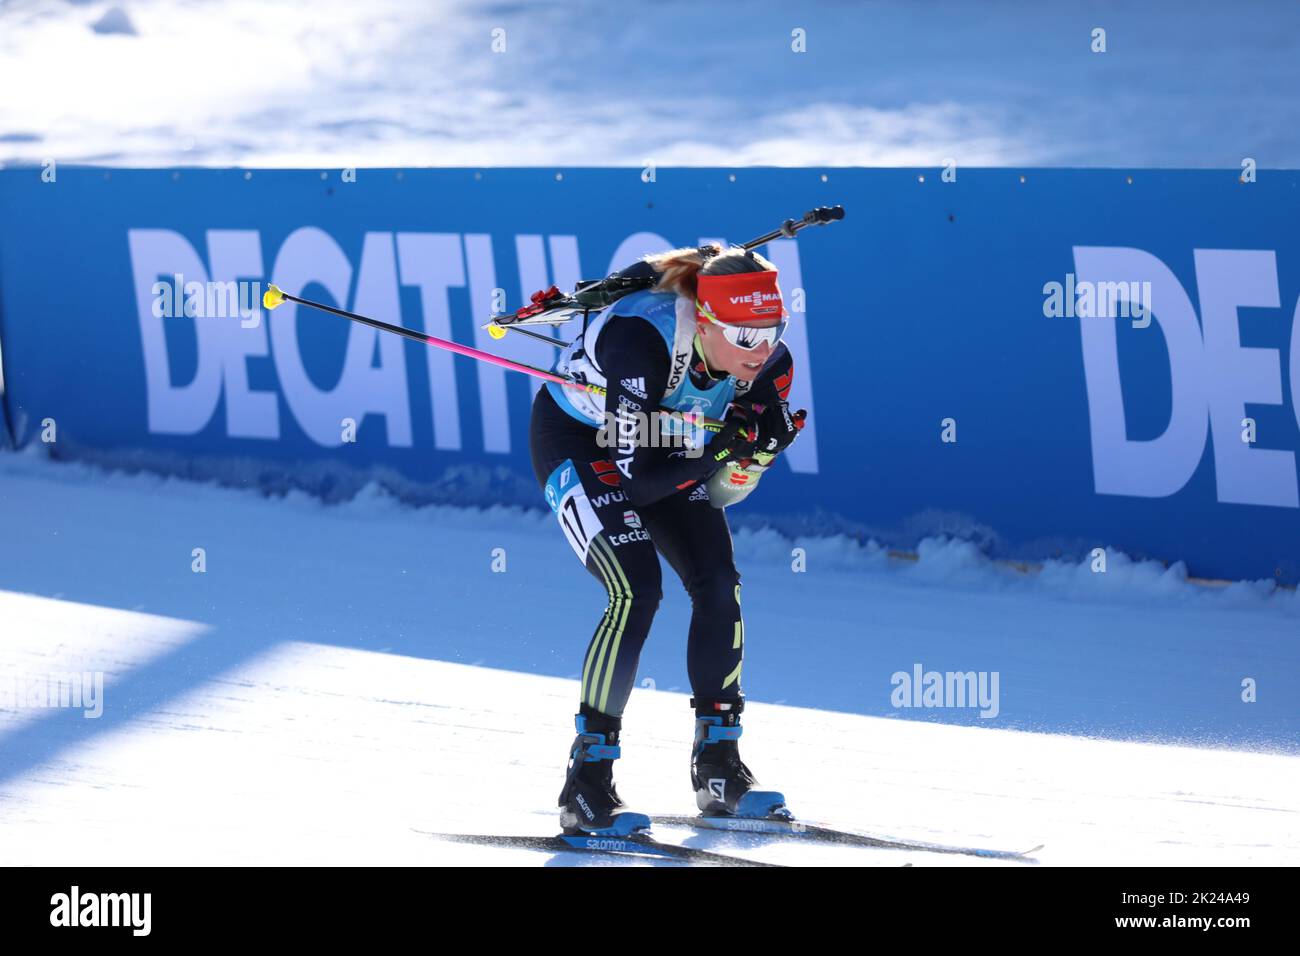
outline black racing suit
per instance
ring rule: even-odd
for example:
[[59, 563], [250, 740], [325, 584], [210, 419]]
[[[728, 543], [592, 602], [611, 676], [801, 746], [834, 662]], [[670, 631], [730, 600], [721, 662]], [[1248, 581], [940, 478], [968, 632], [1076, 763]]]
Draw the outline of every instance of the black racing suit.
[[[530, 449], [535, 476], [543, 488], [555, 468], [571, 458], [600, 527], [587, 550], [586, 568], [608, 591], [608, 603], [588, 647], [582, 669], [582, 709], [620, 718], [633, 687], [640, 653], [663, 594], [657, 548], [680, 578], [693, 604], [686, 659], [694, 696], [718, 700], [740, 699], [743, 627], [739, 602], [740, 577], [735, 567], [731, 537], [724, 510], [711, 506], [704, 483], [721, 466], [709, 453], [689, 457], [681, 451], [637, 440], [630, 462], [612, 463], [618, 449], [598, 443], [598, 428], [568, 415], [542, 386], [534, 400], [530, 426]], [[657, 427], [656, 409], [663, 398], [670, 371], [670, 355], [663, 337], [649, 322], [639, 317], [614, 315], [597, 338], [595, 359], [607, 380], [606, 408], [645, 409], [650, 427]], [[745, 396], [755, 402], [774, 405], [789, 393], [793, 361], [784, 346], [778, 346]], [[689, 372], [702, 385], [715, 380], [696, 347]], [[626, 384], [644, 384], [644, 394], [634, 394]]]

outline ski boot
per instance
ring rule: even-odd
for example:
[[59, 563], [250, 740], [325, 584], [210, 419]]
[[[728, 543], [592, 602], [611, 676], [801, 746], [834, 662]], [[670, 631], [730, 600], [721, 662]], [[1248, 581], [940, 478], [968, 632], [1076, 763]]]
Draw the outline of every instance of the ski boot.
[[792, 815], [785, 805], [785, 797], [779, 792], [755, 789], [757, 782], [752, 773], [739, 757], [737, 741], [743, 731], [738, 720], [743, 707], [743, 698], [726, 701], [693, 698], [691, 702], [696, 711], [696, 729], [691, 765], [691, 775], [698, 807], [705, 816], [725, 816], [758, 819], [792, 819]]
[[571, 750], [565, 785], [559, 797], [561, 825], [564, 833], [582, 835], [625, 836], [650, 828], [651, 822], [647, 815], [625, 810], [612, 779], [612, 762], [621, 755], [618, 740], [622, 720], [583, 706], [575, 719], [577, 734]]

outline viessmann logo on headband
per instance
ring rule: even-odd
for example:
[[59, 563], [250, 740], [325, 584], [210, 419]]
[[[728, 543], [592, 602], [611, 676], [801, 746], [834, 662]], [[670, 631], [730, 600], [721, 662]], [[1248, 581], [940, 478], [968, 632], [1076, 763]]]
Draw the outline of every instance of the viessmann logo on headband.
[[[751, 311], [757, 314], [769, 314], [779, 310], [781, 303], [781, 297], [779, 293], [764, 293], [756, 291], [747, 296], [734, 296], [729, 299], [732, 305], [751, 304]], [[775, 306], [762, 306], [766, 302], [776, 302]]]
[[[741, 322], [774, 315], [779, 316], [783, 311], [782, 297], [777, 282], [777, 273], [773, 271], [756, 272], [710, 276], [705, 274], [698, 278], [699, 297], [706, 309], [722, 322]], [[714, 302], [721, 303], [721, 308], [714, 310], [712, 306]]]

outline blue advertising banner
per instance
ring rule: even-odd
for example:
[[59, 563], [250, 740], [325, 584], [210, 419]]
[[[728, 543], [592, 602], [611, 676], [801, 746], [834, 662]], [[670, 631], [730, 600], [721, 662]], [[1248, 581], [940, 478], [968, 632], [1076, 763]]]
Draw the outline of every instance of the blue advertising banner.
[[846, 220], [766, 245], [794, 318], [787, 340], [795, 358], [794, 407], [808, 408], [811, 425], [739, 510], [788, 524], [863, 531], [903, 546], [934, 532], [972, 536], [997, 557], [1079, 556], [1099, 546], [1187, 564], [1193, 574], [1230, 578], [1300, 579], [1297, 451], [1300, 447], [1300, 247], [1297, 173], [1262, 171], [1249, 183], [1236, 171], [788, 169], [486, 169], [279, 171], [58, 168], [0, 170], [0, 331], [9, 417], [19, 447], [46, 440], [62, 455], [85, 455], [268, 483], [295, 476], [321, 487], [343, 474], [377, 475], [461, 501], [544, 504], [528, 467], [527, 420], [536, 380], [290, 304], [264, 313], [259, 298], [263, 284], [546, 367], [556, 350], [514, 334], [497, 343], [480, 326], [544, 287], [600, 277], [646, 253], [713, 239], [741, 242], [817, 205], [844, 204]]

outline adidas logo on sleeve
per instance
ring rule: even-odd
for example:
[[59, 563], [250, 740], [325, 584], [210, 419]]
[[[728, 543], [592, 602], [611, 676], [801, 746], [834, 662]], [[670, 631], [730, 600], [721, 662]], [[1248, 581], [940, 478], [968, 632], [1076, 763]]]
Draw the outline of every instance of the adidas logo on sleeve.
[[645, 382], [644, 377], [638, 377], [636, 378], [627, 378], [620, 381], [621, 386], [634, 396], [643, 400], [647, 398], [647, 394], [645, 390]]

